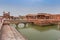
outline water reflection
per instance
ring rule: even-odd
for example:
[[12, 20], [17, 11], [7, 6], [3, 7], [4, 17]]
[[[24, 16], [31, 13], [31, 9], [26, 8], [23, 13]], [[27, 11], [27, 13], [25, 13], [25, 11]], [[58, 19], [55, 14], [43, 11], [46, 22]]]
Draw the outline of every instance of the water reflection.
[[24, 24], [22, 23], [21, 23], [17, 26], [20, 28], [24, 28]]
[[[24, 24], [22, 23], [21, 23], [18, 25], [18, 28], [24, 28]], [[14, 24], [9, 24], [12, 26], [17, 28], [17, 26]]]
[[19, 31], [29, 39], [27, 40], [59, 40], [60, 38], [60, 29], [59, 31], [56, 25], [51, 26], [47, 26], [43, 27], [35, 25], [30, 25], [26, 28], [23, 28], [23, 29], [19, 27], [23, 27], [19, 25], [18, 31]]

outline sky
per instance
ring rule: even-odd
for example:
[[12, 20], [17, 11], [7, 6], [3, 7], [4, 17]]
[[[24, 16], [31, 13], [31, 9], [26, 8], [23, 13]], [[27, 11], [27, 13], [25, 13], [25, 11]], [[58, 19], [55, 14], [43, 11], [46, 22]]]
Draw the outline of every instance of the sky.
[[11, 15], [16, 16], [21, 15], [32, 14], [43, 13], [47, 13], [56, 14], [60, 14], [60, 0], [0, 0], [0, 15], [3, 15], [3, 11], [9, 11]]

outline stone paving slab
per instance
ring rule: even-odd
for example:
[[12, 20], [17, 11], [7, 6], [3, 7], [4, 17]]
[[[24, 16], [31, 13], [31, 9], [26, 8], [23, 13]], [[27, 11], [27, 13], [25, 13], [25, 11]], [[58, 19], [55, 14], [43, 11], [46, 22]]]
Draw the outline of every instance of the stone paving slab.
[[13, 27], [10, 26], [11, 29], [16, 39], [17, 40], [22, 39], [23, 40], [27, 40], [27, 38], [25, 37], [20, 33]]
[[0, 34], [1, 38], [0, 40], [27, 40], [19, 33], [18, 33], [16, 29], [8, 25], [4, 25], [3, 27], [2, 25], [1, 36]]

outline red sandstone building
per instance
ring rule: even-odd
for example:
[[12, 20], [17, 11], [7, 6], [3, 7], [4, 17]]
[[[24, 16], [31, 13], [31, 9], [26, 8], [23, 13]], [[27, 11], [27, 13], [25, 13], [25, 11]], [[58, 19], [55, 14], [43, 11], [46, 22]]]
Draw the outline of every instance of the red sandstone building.
[[38, 25], [42, 24], [40, 25], [45, 24], [43, 25], [53, 23], [57, 21], [60, 21], [60, 14], [53, 14], [43, 13], [33, 14], [29, 14], [25, 16], [21, 16], [15, 17], [10, 15], [10, 12], [3, 12], [3, 16], [0, 16], [0, 19], [2, 17], [8, 19], [25, 19], [29, 22], [33, 22], [35, 24], [40, 24]]
[[33, 23], [41, 25], [39, 24], [45, 24], [43, 25], [53, 23], [57, 21], [60, 21], [60, 14], [54, 14], [42, 13], [37, 13], [39, 14], [34, 15], [36, 14], [30, 14], [26, 15], [27, 20], [31, 22], [35, 22]]

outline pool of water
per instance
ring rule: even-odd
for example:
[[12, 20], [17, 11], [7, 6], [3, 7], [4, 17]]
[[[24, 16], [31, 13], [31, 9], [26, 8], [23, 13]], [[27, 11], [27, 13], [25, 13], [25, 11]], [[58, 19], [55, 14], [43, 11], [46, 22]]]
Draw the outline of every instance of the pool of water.
[[60, 38], [60, 30], [56, 27], [58, 26], [53, 25], [55, 26], [44, 26], [46, 27], [34, 25], [29, 25], [28, 27], [24, 28], [18, 28], [18, 31], [21, 32], [24, 36], [28, 38], [28, 40], [59, 40]]

